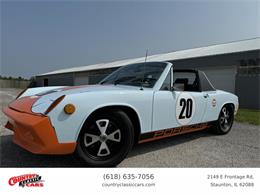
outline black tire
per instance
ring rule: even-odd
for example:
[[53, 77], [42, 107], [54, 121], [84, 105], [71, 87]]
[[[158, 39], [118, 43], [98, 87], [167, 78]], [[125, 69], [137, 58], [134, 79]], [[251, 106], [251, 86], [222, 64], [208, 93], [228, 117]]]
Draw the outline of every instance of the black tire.
[[232, 105], [230, 104], [226, 104], [221, 108], [218, 119], [215, 123], [215, 124], [212, 128], [213, 132], [217, 134], [222, 135], [227, 134], [231, 129], [233, 124], [234, 118], [234, 109]]
[[95, 114], [88, 119], [84, 125], [80, 133], [78, 140], [76, 151], [79, 156], [85, 161], [88, 166], [95, 167], [112, 167], [118, 165], [127, 155], [132, 148], [134, 143], [134, 129], [133, 125], [131, 121], [126, 113], [120, 110], [108, 110], [102, 113], [100, 112]]

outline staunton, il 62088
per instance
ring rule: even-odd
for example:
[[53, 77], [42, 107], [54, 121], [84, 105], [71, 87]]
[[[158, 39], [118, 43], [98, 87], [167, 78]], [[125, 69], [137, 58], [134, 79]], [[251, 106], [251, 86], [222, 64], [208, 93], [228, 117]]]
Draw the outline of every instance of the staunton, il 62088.
[[230, 93], [220, 90], [216, 90], [202, 71], [194, 70], [178, 70], [169, 62], [147, 62], [143, 63], [132, 64], [119, 68], [96, 85], [88, 85], [68, 87], [61, 86], [57, 87], [48, 87], [28, 88], [6, 107], [2, 110], [9, 119], [5, 127], [14, 132], [13, 139], [14, 143], [33, 153], [40, 154], [65, 154], [76, 153], [90, 166], [108, 167], [117, 165], [125, 158], [135, 143], [141, 143], [176, 135], [206, 129], [210, 129], [219, 134], [225, 134], [230, 131], [238, 108], [238, 97]]

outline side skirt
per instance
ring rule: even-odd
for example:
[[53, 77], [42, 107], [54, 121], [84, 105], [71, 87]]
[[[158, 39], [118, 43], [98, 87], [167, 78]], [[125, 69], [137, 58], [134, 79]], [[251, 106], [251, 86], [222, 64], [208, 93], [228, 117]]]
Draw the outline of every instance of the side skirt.
[[152, 141], [162, 139], [164, 138], [173, 136], [188, 133], [198, 131], [211, 127], [213, 122], [208, 122], [206, 123], [201, 123], [192, 125], [184, 126], [173, 128], [165, 129], [151, 132], [142, 134], [139, 137], [138, 143], [143, 143]]

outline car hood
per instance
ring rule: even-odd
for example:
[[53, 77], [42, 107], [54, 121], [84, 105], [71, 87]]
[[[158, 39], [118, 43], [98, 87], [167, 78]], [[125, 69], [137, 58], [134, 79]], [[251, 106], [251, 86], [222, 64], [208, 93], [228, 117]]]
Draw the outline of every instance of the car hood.
[[140, 90], [140, 87], [129, 86], [123, 85], [84, 85], [80, 86], [62, 87], [59, 88], [48, 90], [34, 95], [44, 97], [51, 96], [56, 97], [54, 96], [68, 95], [73, 94], [90, 92], [111, 91], [116, 91], [121, 90], [119, 91], [130, 90]]
[[[83, 85], [81, 86], [77, 86], [65, 87], [63, 86], [47, 87], [31, 88], [27, 89], [24, 93], [10, 104], [9, 105], [11, 108], [22, 112], [31, 113], [31, 112], [36, 113], [44, 113], [49, 106], [56, 100], [60, 97], [64, 95], [66, 96], [70, 95], [79, 94], [90, 93], [108, 92], [106, 93], [118, 91], [118, 93], [123, 93], [127, 91], [135, 91], [140, 90], [140, 87], [121, 85]], [[145, 88], [142, 90], [151, 90], [153, 89]]]
[[[122, 93], [125, 91], [134, 91], [140, 90], [140, 87], [127, 86], [123, 85], [86, 85], [84, 86], [63, 87], [61, 87], [53, 88], [49, 90], [46, 90], [40, 93], [34, 94], [35, 97], [38, 97], [37, 101], [33, 104], [31, 110], [35, 113], [39, 113], [39, 110], [42, 114], [44, 112], [43, 111], [47, 109], [55, 100], [64, 95], [66, 96], [71, 95], [78, 94], [91, 93], [108, 92], [106, 93], [118, 91], [118, 93]], [[150, 89], [143, 89], [146, 90], [152, 90]]]

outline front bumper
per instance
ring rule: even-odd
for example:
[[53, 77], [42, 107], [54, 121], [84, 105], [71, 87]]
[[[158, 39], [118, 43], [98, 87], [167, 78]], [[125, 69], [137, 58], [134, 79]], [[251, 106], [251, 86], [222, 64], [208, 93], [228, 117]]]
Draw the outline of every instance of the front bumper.
[[9, 107], [7, 107], [2, 110], [9, 119], [5, 127], [13, 131], [14, 132], [13, 139], [14, 143], [31, 152], [37, 154], [69, 154], [74, 152], [77, 143], [59, 143], [56, 135], [55, 130], [47, 116], [30, 114], [24, 112], [20, 112]]

